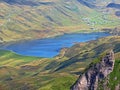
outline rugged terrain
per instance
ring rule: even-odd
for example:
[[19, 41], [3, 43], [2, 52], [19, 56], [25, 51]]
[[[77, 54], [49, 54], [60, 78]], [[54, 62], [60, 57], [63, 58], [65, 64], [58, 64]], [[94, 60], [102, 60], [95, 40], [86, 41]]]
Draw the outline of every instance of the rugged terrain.
[[120, 21], [119, 18], [119, 5], [120, 1], [118, 0], [113, 1], [111, 0], [102, 1], [100, 0], [91, 0], [93, 1], [85, 0], [37, 0], [0, 0], [0, 42], [6, 42], [19, 40], [28, 39], [44, 38], [58, 35], [66, 33], [79, 32], [92, 32], [106, 28], [112, 29], [119, 26]]
[[[98, 86], [98, 82], [101, 82], [99, 81], [105, 78], [112, 72], [113, 72], [115, 60], [114, 56], [114, 52], [112, 51], [111, 51], [107, 53], [105, 57], [104, 55], [104, 59], [103, 57], [102, 60], [98, 63], [97, 63], [90, 67], [89, 68], [85, 73], [81, 76], [80, 77], [76, 82], [71, 88], [71, 90], [97, 90]], [[105, 89], [103, 90], [109, 90], [107, 89], [103, 88]]]
[[[115, 53], [115, 66], [113, 72], [109, 75], [108, 75], [110, 78], [108, 85], [111, 88], [117, 87], [117, 85], [119, 85], [120, 78], [119, 80], [119, 74], [118, 69], [119, 71], [120, 50], [120, 46], [119, 48], [120, 42], [120, 36], [113, 36], [109, 37], [103, 38], [93, 41], [91, 41], [84, 43], [79, 43], [70, 48], [66, 49], [62, 50], [60, 55], [57, 56], [53, 58], [46, 58], [30, 57], [18, 55], [12, 52], [8, 51], [0, 50], [0, 86], [1, 90], [26, 90], [69, 90], [71, 86], [72, 86], [79, 76], [80, 74], [84, 73], [84, 71], [88, 70], [90, 65], [91, 66], [92, 66], [100, 61], [102, 57], [104, 57], [106, 52], [107, 52], [112, 49]], [[116, 78], [117, 78], [115, 82], [111, 82]], [[101, 81], [100, 87], [103, 87]], [[88, 67], [87, 69], [84, 68]]]
[[[13, 52], [4, 50], [0, 50], [0, 90], [69, 90], [70, 88], [75, 82], [79, 77], [79, 75], [84, 75], [84, 73], [89, 74], [85, 71], [93, 70], [92, 71], [96, 68], [98, 69], [97, 65], [105, 64], [105, 62], [100, 62], [101, 59], [106, 56], [106, 52], [112, 50], [114, 51], [115, 59], [114, 69], [110, 71], [111, 73], [98, 82], [98, 90], [118, 90], [120, 86], [120, 40], [120, 0], [0, 0], [0, 46], [5, 42], [17, 41], [27, 39], [33, 39], [50, 37], [66, 33], [81, 32], [89, 32], [106, 31], [112, 33], [114, 36], [99, 39], [83, 43], [77, 43], [73, 46], [69, 48], [63, 48], [60, 53], [60, 54], [53, 58], [45, 58], [25, 56], [19, 55]], [[90, 77], [94, 77], [91, 74]], [[104, 68], [99, 69], [105, 69]]]

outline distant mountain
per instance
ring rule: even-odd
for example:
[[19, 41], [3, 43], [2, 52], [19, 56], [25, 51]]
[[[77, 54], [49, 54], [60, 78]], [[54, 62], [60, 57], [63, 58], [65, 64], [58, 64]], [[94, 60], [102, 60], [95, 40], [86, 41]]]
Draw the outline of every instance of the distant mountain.
[[120, 17], [120, 11], [116, 11], [115, 15]]
[[111, 3], [107, 5], [107, 7], [120, 9], [120, 4]]
[[[0, 9], [1, 7], [0, 14], [0, 42], [17, 41], [15, 40], [30, 39], [43, 38], [50, 37], [66, 33], [78, 32], [80, 31], [84, 32], [88, 31], [99, 30], [105, 28], [114, 28], [118, 26], [120, 22], [117, 17], [119, 13], [117, 12], [116, 14], [114, 10], [110, 10], [107, 8], [106, 7], [109, 3], [114, 2], [111, 0], [106, 0], [108, 1], [102, 0], [103, 1], [99, 0], [0, 0]], [[120, 1], [118, 0], [115, 1], [117, 3]], [[110, 18], [113, 17], [115, 18]]]
[[85, 0], [78, 0], [80, 3], [90, 8], [96, 8], [96, 7], [93, 3], [92, 5], [92, 1], [89, 2]]
[[41, 4], [46, 5], [52, 4], [52, 2], [48, 1], [47, 2], [43, 1], [42, 2], [39, 0], [40, 1], [32, 0], [1, 0], [1, 2], [5, 2], [12, 5], [16, 4], [21, 5], [26, 5], [33, 6], [37, 6]]
[[93, 8], [100, 7], [104, 7], [111, 3], [120, 3], [120, 1], [118, 0], [78, 0], [79, 2], [89, 7]]

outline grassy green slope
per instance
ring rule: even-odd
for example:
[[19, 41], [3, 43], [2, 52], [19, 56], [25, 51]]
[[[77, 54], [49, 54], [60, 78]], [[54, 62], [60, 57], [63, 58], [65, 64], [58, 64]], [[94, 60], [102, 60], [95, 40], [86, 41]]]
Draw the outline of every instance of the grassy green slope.
[[41, 58], [34, 57], [30, 57], [18, 55], [12, 52], [8, 51], [0, 50], [0, 63], [1, 61], [0, 65], [9, 66], [15, 66], [19, 65], [23, 63], [26, 63], [31, 62], [31, 61], [40, 59]]
[[[106, 27], [113, 28], [118, 26], [120, 22], [116, 16], [112, 15], [112, 19], [110, 14], [104, 14], [100, 12], [93, 9], [89, 8], [84, 5], [80, 4], [77, 0], [71, 0], [67, 1], [63, 0], [56, 0], [46, 1], [36, 0], [33, 2], [38, 3], [40, 2], [44, 4], [40, 4], [36, 6], [25, 5], [13, 4], [12, 5], [4, 2], [0, 2], [0, 29], [0, 42], [3, 41], [11, 41], [24, 39], [28, 39], [41, 38], [53, 36], [65, 33], [67, 32], [67, 33], [79, 31], [89, 30], [93, 29], [98, 30], [104, 28], [108, 28]], [[49, 4], [45, 4], [49, 2], [51, 3]], [[16, 1], [18, 0], [14, 0]], [[31, 0], [27, 0], [29, 1]]]
[[[120, 56], [119, 51], [120, 53], [120, 46], [119, 48], [120, 42], [120, 38], [119, 36], [115, 36], [113, 37], [109, 37], [100, 39], [96, 41], [92, 41], [84, 43], [78, 44], [77, 44], [69, 49], [68, 50], [63, 57], [58, 56], [54, 58], [41, 58], [24, 56], [18, 55], [12, 52], [8, 51], [0, 50], [0, 86], [1, 90], [10, 90], [8, 89], [17, 90], [26, 89], [26, 88], [30, 90], [69, 90], [69, 87], [75, 82], [78, 77], [84, 70], [89, 64], [95, 60], [94, 63], [96, 63], [98, 59], [98, 56], [103, 55], [102, 53], [103, 53], [110, 49], [114, 49], [116, 57], [116, 64], [115, 68], [116, 68], [115, 72], [111, 73], [111, 81], [115, 75], [119, 77], [116, 70], [120, 70], [117, 68]], [[72, 52], [71, 51], [75, 53], [71, 55], [68, 55]]]
[[61, 61], [59, 65], [57, 65], [57, 67], [56, 72], [57, 70], [60, 71], [67, 71], [73, 73], [73, 72], [75, 73], [79, 72], [79, 71], [84, 69], [86, 66], [86, 65], [90, 64], [91, 61], [96, 58], [102, 53], [103, 53], [111, 49], [113, 49], [116, 53], [120, 51], [120, 46], [119, 48], [120, 42], [120, 37], [118, 36], [112, 36], [114, 37], [109, 37], [96, 40], [97, 41], [92, 41], [85, 43], [80, 43], [79, 45], [79, 43], [75, 45], [67, 50], [64, 56], [64, 58], [68, 58], [68, 59], [62, 62]]
[[[117, 60], [116, 60], [114, 69], [113, 72], [108, 76], [110, 77], [108, 86], [112, 89], [115, 90], [116, 86], [120, 84], [120, 74], [119, 76], [120, 72], [119, 74], [120, 66], [120, 59], [119, 59]], [[116, 79], [116, 80], [115, 81], [115, 79]], [[114, 81], [114, 82], [113, 83], [113, 81]]]
[[[73, 85], [74, 81], [75, 79], [76, 81], [76, 77], [67, 73], [50, 73], [46, 70], [44, 70], [45, 66], [51, 62], [51, 60], [50, 59], [40, 58], [24, 56], [18, 55], [12, 52], [8, 51], [0, 50], [0, 83], [0, 90], [23, 90], [27, 88], [27, 89], [32, 90], [37, 90], [35, 89], [42, 90], [62, 90], [66, 88], [64, 87], [68, 87], [65, 89], [68, 90], [72, 83]], [[58, 86], [59, 84], [59, 88]]]

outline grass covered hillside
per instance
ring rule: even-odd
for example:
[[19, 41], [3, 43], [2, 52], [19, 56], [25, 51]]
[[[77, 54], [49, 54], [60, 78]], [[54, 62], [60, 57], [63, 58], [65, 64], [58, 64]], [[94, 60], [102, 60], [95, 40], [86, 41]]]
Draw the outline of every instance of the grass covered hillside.
[[[0, 42], [17, 41], [15, 40], [29, 39], [42, 38], [49, 37], [62, 34], [64, 33], [68, 33], [80, 31], [98, 30], [109, 27], [110, 28], [114, 28], [118, 26], [120, 22], [117, 16], [105, 9], [104, 13], [103, 10], [104, 9], [96, 8], [91, 8], [82, 3], [78, 0], [68, 0], [70, 1], [62, 0], [37, 0], [1, 0], [0, 3]], [[86, 0], [81, 0], [83, 1], [89, 4], [90, 4], [90, 2]], [[97, 4], [100, 1], [96, 1]], [[106, 4], [103, 4], [103, 6], [106, 6]], [[109, 0], [109, 2], [113, 2], [110, 0]]]
[[[120, 46], [120, 37], [118, 36], [112, 36], [110, 37], [102, 38], [94, 41], [90, 41], [85, 43], [79, 43], [68, 49], [67, 50], [63, 56], [59, 55], [53, 58], [45, 58], [31, 57], [18, 55], [12, 52], [3, 50], [0, 50], [0, 90], [69, 90], [70, 86], [76, 81], [79, 75], [83, 73], [86, 67], [88, 67], [91, 62], [94, 63], [96, 63], [105, 55], [103, 54], [111, 49], [113, 49], [115, 53], [116, 62], [115, 66], [115, 70], [110, 74], [110, 80], [109, 86], [111, 87], [117, 85], [119, 80], [119, 76], [118, 72], [119, 68], [120, 50], [119, 44]], [[117, 77], [118, 78], [116, 82], [111, 82], [114, 78], [115, 77]], [[73, 54], [70, 53], [72, 52]]]
[[21, 56], [9, 51], [6, 51], [0, 50], [0, 83], [0, 90], [58, 90], [68, 90], [71, 84], [73, 84], [74, 80], [76, 80], [76, 76], [75, 75], [71, 75], [68, 73], [50, 73], [49, 70], [45, 69], [48, 64], [54, 60], [52, 59], [47, 59], [43, 58], [31, 57]]

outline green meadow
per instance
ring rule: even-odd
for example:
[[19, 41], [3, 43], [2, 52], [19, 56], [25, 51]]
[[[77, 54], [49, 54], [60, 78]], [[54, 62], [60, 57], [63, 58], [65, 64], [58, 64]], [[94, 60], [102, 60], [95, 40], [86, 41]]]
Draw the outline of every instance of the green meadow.
[[[111, 36], [109, 37], [103, 38], [93, 41], [77, 44], [68, 49], [66, 53], [62, 56], [59, 55], [53, 58], [45, 58], [35, 57], [25, 56], [19, 55], [13, 52], [4, 50], [0, 50], [0, 86], [1, 90], [22, 90], [26, 89], [33, 90], [69, 90], [69, 89], [77, 79], [78, 78], [80, 74], [84, 73], [84, 72], [89, 66], [99, 62], [99, 61], [105, 54], [105, 53], [111, 49], [113, 49], [115, 53], [116, 60], [115, 65], [115, 67], [113, 71], [110, 75], [110, 80], [108, 86], [112, 88], [114, 88], [119, 82], [119, 63], [120, 53], [119, 55], [120, 50], [118, 46], [119, 44], [120, 46], [120, 37], [118, 36]], [[114, 82], [111, 82], [116, 78], [118, 79]], [[74, 52], [72, 55], [71, 52]]]

